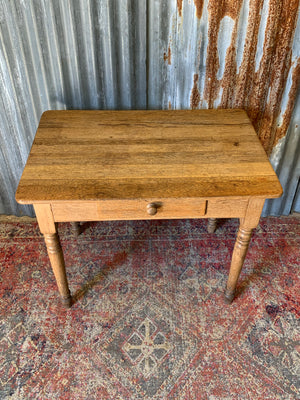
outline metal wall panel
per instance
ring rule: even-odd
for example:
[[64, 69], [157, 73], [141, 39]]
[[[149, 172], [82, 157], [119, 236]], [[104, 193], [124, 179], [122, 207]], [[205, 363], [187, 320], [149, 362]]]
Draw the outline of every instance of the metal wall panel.
[[41, 113], [48, 109], [146, 109], [146, 0], [20, 0], [0, 0], [0, 83], [1, 87], [0, 100], [1, 139], [0, 182], [1, 188], [0, 213], [33, 215], [32, 207], [16, 205], [14, 194], [29, 152]]
[[299, 213], [300, 213], [300, 184], [298, 180], [298, 188], [295, 196], [294, 201], [292, 208], [292, 212]]
[[284, 187], [285, 195], [282, 199], [266, 202], [264, 214], [289, 214], [296, 190], [299, 148], [298, 105], [293, 112], [300, 76], [300, 43], [299, 0], [66, 0], [0, 0], [0, 121], [1, 125], [0, 180], [0, 213], [33, 215], [32, 207], [18, 206], [14, 200], [14, 194], [29, 152], [39, 119], [43, 111], [49, 109], [162, 109], [230, 108], [241, 107], [246, 109]]
[[281, 198], [267, 201], [263, 210], [263, 215], [288, 215], [291, 211], [300, 212], [300, 190], [296, 191], [299, 184], [300, 172], [300, 97], [298, 94], [293, 114], [288, 130], [287, 135], [281, 139], [275, 148], [274, 148], [270, 159], [284, 189], [284, 192]]

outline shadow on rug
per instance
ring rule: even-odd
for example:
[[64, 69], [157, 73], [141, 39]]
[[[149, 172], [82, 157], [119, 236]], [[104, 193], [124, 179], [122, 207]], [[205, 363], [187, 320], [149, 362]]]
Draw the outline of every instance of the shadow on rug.
[[253, 236], [238, 286], [238, 295], [230, 307], [224, 303], [223, 293], [238, 225], [237, 220], [222, 220], [215, 234], [207, 234], [205, 220], [142, 221], [90, 223], [82, 224], [82, 234], [76, 239], [72, 234], [70, 224], [59, 224], [59, 232], [64, 252], [70, 288], [73, 294], [74, 304], [69, 311], [61, 306], [42, 237], [35, 222], [3, 222], [0, 226], [0, 308], [1, 312], [0, 339], [0, 399], [120, 399], [124, 400], [147, 399], [213, 400], [246, 399], [300, 399], [300, 354], [299, 297], [300, 224], [297, 218], [280, 218], [263, 218]]

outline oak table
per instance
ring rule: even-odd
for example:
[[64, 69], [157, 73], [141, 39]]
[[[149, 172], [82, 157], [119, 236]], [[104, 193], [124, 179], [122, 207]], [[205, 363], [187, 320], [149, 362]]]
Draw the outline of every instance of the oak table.
[[240, 224], [233, 252], [225, 296], [230, 303], [233, 299], [237, 282], [246, 254], [252, 231], [258, 224], [265, 199], [279, 197], [282, 193], [282, 188], [245, 111], [244, 110], [214, 110], [150, 111], [47, 111], [42, 115], [31, 151], [16, 193], [16, 200], [22, 204], [33, 204], [40, 230], [43, 234], [51, 264], [63, 303], [71, 307], [72, 300], [67, 281], [63, 254], [56, 228], [56, 222], [192, 218], [209, 218], [208, 230], [213, 233], [217, 218], [239, 218]]

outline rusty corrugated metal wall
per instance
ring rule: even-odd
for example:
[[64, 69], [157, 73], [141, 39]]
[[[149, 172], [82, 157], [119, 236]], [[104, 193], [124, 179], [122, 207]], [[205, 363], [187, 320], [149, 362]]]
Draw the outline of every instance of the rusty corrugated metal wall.
[[33, 215], [31, 207], [19, 207], [14, 200], [14, 193], [29, 151], [41, 113], [47, 109], [95, 108], [126, 109], [134, 108], [169, 109], [242, 107], [246, 109], [285, 189], [283, 199], [266, 202], [264, 214], [288, 214], [297, 201], [295, 195], [299, 178], [299, 106], [294, 107], [295, 101], [299, 102], [300, 56], [300, 39], [299, 0], [75, 0], [0, 0], [0, 75], [1, 98], [0, 213]]

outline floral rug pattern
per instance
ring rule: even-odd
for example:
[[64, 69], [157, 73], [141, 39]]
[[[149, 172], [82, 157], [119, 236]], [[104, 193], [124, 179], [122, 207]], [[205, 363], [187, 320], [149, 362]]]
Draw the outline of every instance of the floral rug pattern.
[[220, 220], [217, 231], [213, 234], [206, 233], [207, 220], [142, 221], [81, 223], [82, 234], [77, 238], [73, 235], [70, 224], [59, 224], [58, 228], [64, 252], [69, 284], [74, 300], [72, 308], [68, 311], [61, 306], [42, 236], [36, 222], [1, 222], [0, 228], [0, 399], [103, 399], [136, 400], [140, 399], [173, 400], [286, 399], [300, 399], [300, 284], [299, 280], [300, 260], [300, 219], [292, 217], [263, 218], [254, 233], [239, 281], [237, 297], [230, 306], [224, 303], [223, 296], [238, 224], [237, 220]]

